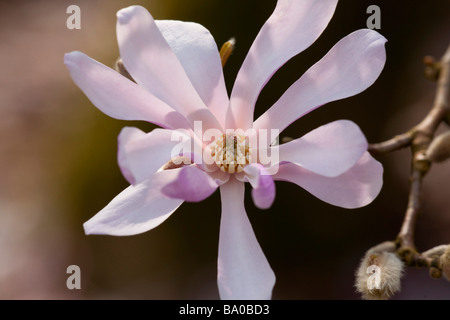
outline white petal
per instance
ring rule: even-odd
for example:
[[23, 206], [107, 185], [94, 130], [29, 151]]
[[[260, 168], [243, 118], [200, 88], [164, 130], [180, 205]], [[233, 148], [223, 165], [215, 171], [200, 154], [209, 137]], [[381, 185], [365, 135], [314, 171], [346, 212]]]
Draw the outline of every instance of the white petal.
[[184, 201], [170, 198], [161, 193], [161, 189], [176, 178], [179, 169], [166, 170], [155, 173], [151, 178], [140, 184], [134, 186], [130, 186], [113, 199], [109, 204], [92, 218], [84, 223], [85, 234], [102, 234], [119, 236], [139, 234], [155, 228], [169, 217]]
[[182, 199], [189, 202], [200, 202], [207, 198], [215, 192], [219, 185], [208, 173], [202, 170], [195, 165], [191, 165], [182, 168], [174, 181], [166, 185], [162, 190], [163, 193], [168, 196], [174, 198]]
[[360, 129], [354, 122], [347, 120], [338, 120], [320, 127], [308, 133], [300, 138], [272, 148], [272, 153], [279, 147], [279, 158], [280, 162], [287, 161], [301, 166], [308, 170], [324, 176], [332, 177], [340, 175], [352, 167], [361, 157], [367, 150], [367, 141]]
[[380, 191], [383, 183], [383, 166], [366, 152], [356, 164], [350, 169], [344, 173], [336, 177], [327, 177], [316, 174], [292, 163], [288, 163], [280, 165], [278, 172], [274, 177], [275, 180], [280, 180], [292, 182], [300, 186], [321, 200], [333, 205], [349, 209], [362, 207], [369, 204], [376, 198]]
[[311, 111], [329, 102], [349, 97], [358, 94], [372, 85], [381, 73], [386, 60], [386, 54], [384, 46], [387, 40], [375, 30], [362, 29], [352, 33], [339, 41], [321, 60], [314, 65], [298, 80], [291, 86], [275, 104], [255, 121], [254, 129], [278, 129], [282, 131], [291, 123]]
[[110, 68], [94, 60], [83, 53], [75, 51], [64, 55], [64, 62], [68, 68], [72, 78], [77, 85], [86, 95], [96, 107], [106, 114], [114, 118], [125, 120], [144, 120], [166, 128], [184, 128], [188, 127], [186, 119], [165, 103], [149, 93], [139, 86]]
[[149, 12], [141, 6], [131, 6], [121, 10], [117, 14], [117, 35], [121, 57], [127, 70], [136, 82], [186, 117], [192, 125], [195, 120], [202, 120], [205, 127], [220, 127], [217, 120], [206, 107], [190, 81], [180, 62], [162, 35]]
[[262, 209], [266, 209], [270, 208], [273, 203], [275, 199], [275, 185], [272, 176], [261, 164], [253, 163], [248, 165], [244, 167], [245, 176], [244, 180], [250, 182], [252, 189], [252, 198], [254, 203], [258, 208]]
[[191, 138], [180, 130], [155, 129], [149, 133], [145, 133], [139, 129], [130, 127], [125, 127], [119, 135], [118, 161], [121, 169], [124, 175], [131, 184], [137, 184], [149, 178], [159, 169], [171, 159], [180, 154], [174, 154], [175, 151], [183, 150], [187, 152], [191, 150]]
[[219, 292], [222, 299], [270, 299], [272, 294], [272, 290], [275, 283], [275, 276], [256, 238], [244, 208], [244, 183], [238, 181], [230, 178], [229, 182], [220, 187], [222, 206], [222, 213], [220, 229], [218, 267], [218, 280]]
[[209, 31], [201, 25], [196, 23], [168, 20], [155, 20], [157, 26], [179, 60], [183, 67], [192, 84], [204, 102], [218, 119], [223, 126], [225, 125], [225, 116], [229, 101], [223, 75], [223, 71], [220, 57], [217, 45]]
[[286, 62], [291, 58], [307, 48], [319, 37], [328, 24], [336, 8], [337, 0], [305, 0], [299, 1], [279, 0], [273, 13], [263, 26], [251, 47], [243, 64], [238, 74], [232, 91], [227, 127], [249, 129], [253, 121], [253, 113], [255, 104], [261, 90], [274, 73]]

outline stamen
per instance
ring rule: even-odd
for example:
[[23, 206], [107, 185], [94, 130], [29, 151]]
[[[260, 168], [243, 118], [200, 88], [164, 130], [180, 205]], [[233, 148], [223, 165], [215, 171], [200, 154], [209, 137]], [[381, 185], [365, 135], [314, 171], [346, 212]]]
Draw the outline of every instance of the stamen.
[[211, 155], [217, 165], [223, 172], [227, 172], [231, 174], [242, 172], [244, 167], [251, 162], [251, 150], [244, 135], [232, 133], [234, 134], [224, 134], [216, 139], [211, 146]]

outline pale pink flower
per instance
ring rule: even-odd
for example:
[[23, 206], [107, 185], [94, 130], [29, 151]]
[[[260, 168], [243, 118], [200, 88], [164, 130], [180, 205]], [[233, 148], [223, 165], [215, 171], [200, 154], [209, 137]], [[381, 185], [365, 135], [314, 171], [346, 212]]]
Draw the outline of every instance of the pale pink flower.
[[[260, 208], [269, 208], [275, 197], [275, 179], [293, 182], [327, 203], [346, 208], [355, 208], [367, 205], [378, 195], [382, 185], [382, 166], [367, 153], [367, 140], [357, 125], [347, 120], [339, 120], [320, 127], [300, 138], [278, 146], [272, 146], [270, 140], [262, 147], [279, 153], [279, 161], [269, 164], [260, 162], [255, 149], [251, 149], [252, 161], [244, 157], [251, 152], [242, 145], [242, 134], [225, 135], [227, 129], [283, 130], [300, 117], [329, 102], [358, 94], [370, 86], [378, 77], [385, 64], [385, 38], [375, 31], [364, 29], [353, 32], [338, 42], [328, 53], [289, 88], [273, 106], [253, 122], [254, 107], [260, 91], [279, 67], [312, 44], [327, 26], [336, 8], [337, 0], [309, 0], [297, 1], [279, 0], [273, 13], [263, 26], [250, 49], [237, 76], [230, 98], [225, 87], [220, 58], [215, 41], [207, 29], [196, 23], [176, 21], [157, 21], [141, 6], [132, 6], [118, 11], [117, 32], [120, 55], [126, 68], [136, 83], [80, 52], [66, 53], [65, 62], [73, 79], [95, 106], [111, 117], [126, 120], [144, 120], [162, 127], [147, 133], [135, 128], [125, 127], [119, 136], [118, 161], [123, 174], [131, 184], [96, 215], [84, 224], [86, 234], [132, 235], [148, 231], [163, 222], [185, 201], [201, 201], [220, 188], [222, 206], [218, 258], [218, 285], [221, 299], [271, 299], [275, 276], [256, 238], [244, 208], [244, 182], [251, 182], [253, 202]], [[244, 165], [225, 165], [219, 161], [209, 164], [201, 163], [192, 152], [193, 164], [166, 170], [160, 170], [171, 158], [171, 152], [179, 142], [172, 139], [177, 129], [186, 129], [184, 138], [199, 147], [202, 152], [211, 153], [210, 147], [194, 131], [194, 121], [201, 121], [204, 130], [213, 128], [225, 134], [221, 138], [234, 140], [234, 149], [225, 154], [235, 159], [243, 156]], [[216, 153], [224, 154], [217, 140], [212, 145]]]

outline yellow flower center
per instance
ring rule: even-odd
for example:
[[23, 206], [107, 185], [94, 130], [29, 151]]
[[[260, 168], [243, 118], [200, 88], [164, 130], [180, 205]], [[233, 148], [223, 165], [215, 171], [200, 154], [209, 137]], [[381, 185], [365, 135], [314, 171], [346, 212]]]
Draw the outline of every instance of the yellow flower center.
[[223, 134], [212, 143], [211, 148], [211, 154], [216, 164], [222, 171], [230, 173], [230, 174], [242, 172], [244, 167], [251, 162], [251, 150], [245, 136], [241, 134], [231, 133], [233, 134]]

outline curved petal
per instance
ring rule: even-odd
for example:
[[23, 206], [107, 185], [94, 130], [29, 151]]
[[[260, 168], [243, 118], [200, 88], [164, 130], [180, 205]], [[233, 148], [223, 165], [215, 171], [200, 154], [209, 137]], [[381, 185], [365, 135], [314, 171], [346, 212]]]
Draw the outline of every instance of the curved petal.
[[173, 170], [166, 170], [155, 173], [150, 179], [140, 184], [128, 187], [117, 196], [103, 209], [88, 221], [84, 223], [85, 234], [102, 234], [120, 236], [129, 235], [133, 235], [145, 232], [156, 227], [168, 218], [184, 201], [170, 198], [161, 193], [161, 188], [176, 178], [178, 168]]
[[361, 29], [350, 34], [342, 39], [318, 62], [314, 65], [298, 80], [289, 88], [275, 104], [255, 121], [254, 129], [269, 128], [276, 128], [282, 131], [291, 123], [311, 111], [326, 103], [356, 95], [371, 86], [379, 76], [384, 66], [386, 59], [386, 54], [384, 46], [387, 40], [375, 30]]
[[155, 20], [157, 26], [182, 65], [192, 84], [203, 101], [209, 108], [224, 127], [226, 111], [229, 103], [229, 100], [225, 84], [222, 65], [217, 45], [212, 35], [206, 28], [199, 24], [191, 22], [187, 22], [168, 20]]
[[126, 179], [132, 184], [137, 184], [149, 178], [159, 169], [170, 160], [181, 153], [183, 156], [183, 152], [190, 153], [191, 145], [191, 138], [180, 130], [155, 129], [149, 133], [145, 133], [139, 129], [130, 127], [124, 127], [119, 135], [118, 142], [118, 162], [122, 172]]
[[262, 209], [266, 209], [270, 208], [273, 203], [275, 199], [275, 184], [272, 177], [268, 171], [260, 164], [254, 163], [245, 166], [244, 170], [246, 179], [252, 186], [252, 196], [254, 203], [258, 208]]
[[177, 112], [165, 103], [149, 93], [139, 86], [110, 68], [98, 62], [81, 52], [75, 51], [64, 55], [64, 62], [70, 72], [72, 79], [96, 107], [106, 114], [114, 118], [124, 120], [144, 120], [166, 128], [179, 128], [188, 127], [186, 120]]
[[294, 164], [286, 163], [280, 166], [277, 173], [274, 177], [275, 180], [279, 180], [288, 181], [296, 184], [303, 188], [321, 200], [333, 205], [349, 209], [362, 207], [369, 204], [376, 198], [380, 191], [383, 183], [383, 168], [381, 164], [373, 158], [366, 152], [356, 164], [350, 169], [344, 173], [336, 177], [327, 177], [319, 175]]
[[127, 70], [134, 79], [147, 90], [179, 112], [189, 120], [192, 126], [194, 120], [202, 120], [205, 127], [218, 127], [217, 120], [206, 107], [194, 88], [180, 62], [162, 35], [149, 12], [141, 6], [130, 6], [117, 12], [117, 35], [121, 57]]
[[220, 186], [228, 182], [230, 178], [230, 174], [221, 170], [217, 169], [218, 170], [208, 172], [208, 173], [213, 180]]
[[194, 165], [190, 165], [181, 169], [175, 180], [163, 187], [162, 192], [167, 196], [173, 198], [182, 199], [189, 202], [199, 202], [209, 197], [219, 187], [218, 182], [207, 173]]
[[367, 141], [360, 129], [354, 122], [347, 120], [338, 120], [320, 127], [308, 133], [300, 138], [275, 147], [271, 147], [273, 153], [279, 147], [279, 158], [280, 162], [287, 161], [303, 167], [308, 170], [323, 176], [332, 177], [340, 175], [352, 167], [361, 157], [367, 150]]
[[220, 187], [221, 194], [222, 212], [219, 241], [218, 274], [218, 286], [221, 299], [253, 299], [258, 300], [271, 298], [273, 287], [275, 283], [275, 276], [256, 238], [251, 225], [244, 208], [244, 183], [238, 181], [232, 178], [229, 182]]
[[278, 0], [275, 10], [263, 26], [252, 45], [239, 71], [231, 94], [229, 114], [227, 116], [227, 128], [241, 128], [245, 130], [251, 127], [253, 120], [253, 113], [255, 104], [261, 90], [277, 69], [291, 58], [307, 48], [317, 39], [329, 23], [337, 5], [337, 0], [304, 0], [300, 1]]

